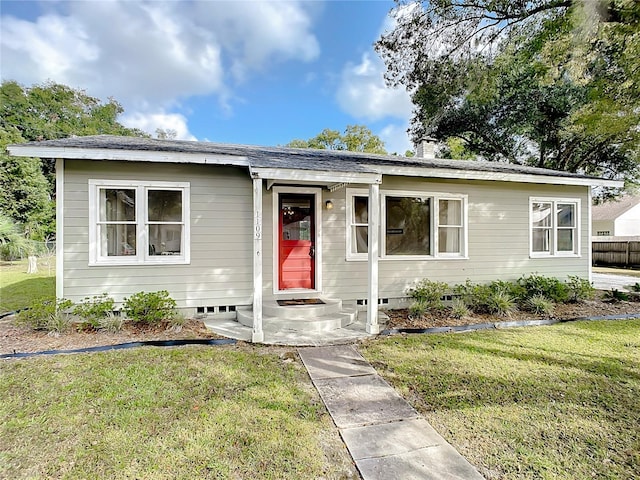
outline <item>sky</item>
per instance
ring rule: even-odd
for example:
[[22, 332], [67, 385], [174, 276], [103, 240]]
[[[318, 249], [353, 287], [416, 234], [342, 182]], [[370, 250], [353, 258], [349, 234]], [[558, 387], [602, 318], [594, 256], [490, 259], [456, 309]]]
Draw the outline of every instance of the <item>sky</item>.
[[372, 47], [382, 32], [392, 27], [388, 13], [394, 5], [392, 0], [346, 1], [244, 1], [192, 0], [188, 1], [104, 0], [65, 1], [0, 0], [0, 79], [15, 80], [25, 86], [51, 81], [81, 89], [102, 100], [112, 97], [125, 108], [119, 122], [155, 135], [156, 128], [173, 129], [179, 139], [271, 146], [283, 145], [294, 139], [309, 139], [326, 128], [343, 131], [347, 125], [364, 124], [384, 140], [388, 152], [403, 153], [412, 147], [406, 132], [412, 108], [408, 94], [403, 89], [388, 89], [383, 81], [384, 66]]

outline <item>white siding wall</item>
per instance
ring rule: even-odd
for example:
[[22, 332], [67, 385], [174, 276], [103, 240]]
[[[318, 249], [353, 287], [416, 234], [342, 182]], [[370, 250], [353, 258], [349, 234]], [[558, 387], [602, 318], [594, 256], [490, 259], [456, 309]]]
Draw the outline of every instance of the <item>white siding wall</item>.
[[[65, 160], [64, 224], [64, 296], [75, 301], [105, 292], [112, 296], [119, 302], [125, 297], [140, 291], [168, 290], [180, 307], [247, 305], [252, 301], [252, 197], [251, 182], [247, 172], [240, 169], [208, 166]], [[107, 266], [88, 266], [88, 233], [89, 229], [88, 210], [88, 179], [165, 181], [180, 182], [189, 181], [191, 186], [190, 212], [191, 230], [191, 263], [187, 265]]]
[[[564, 279], [568, 275], [578, 275], [588, 279], [589, 265], [588, 211], [589, 200], [587, 187], [554, 186], [499, 182], [475, 182], [463, 183], [404, 177], [385, 177], [380, 190], [405, 190], [429, 193], [438, 192], [468, 194], [468, 244], [469, 259], [410, 261], [383, 259], [379, 262], [380, 298], [403, 298], [405, 289], [415, 281], [425, 278], [451, 283], [463, 283], [468, 279], [481, 282], [497, 279], [516, 279], [524, 274], [535, 273]], [[529, 196], [568, 197], [581, 199], [581, 258], [529, 258]], [[347, 261], [345, 240], [346, 222], [345, 188], [332, 193], [324, 190], [322, 204], [331, 198], [335, 206], [331, 211], [323, 210], [323, 294], [345, 300], [365, 299], [367, 295], [367, 261]], [[265, 281], [271, 278], [272, 266], [265, 257]], [[272, 218], [265, 207], [265, 232], [270, 232], [266, 224]], [[265, 290], [265, 295], [273, 296], [271, 283]], [[272, 244], [265, 241], [265, 253], [269, 252]], [[270, 199], [265, 196], [265, 205], [271, 205]]]
[[640, 235], [640, 205], [636, 205], [615, 220], [615, 224], [614, 231], [611, 232], [611, 235], [620, 236], [635, 236]]

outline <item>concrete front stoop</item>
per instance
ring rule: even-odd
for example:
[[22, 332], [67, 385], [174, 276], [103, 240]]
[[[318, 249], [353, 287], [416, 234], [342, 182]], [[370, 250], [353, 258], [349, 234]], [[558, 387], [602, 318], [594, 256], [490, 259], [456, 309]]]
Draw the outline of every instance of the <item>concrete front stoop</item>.
[[[263, 324], [264, 340], [260, 343], [279, 345], [302, 346], [312, 346], [335, 345], [355, 342], [362, 339], [375, 336], [366, 332], [366, 312], [344, 307], [341, 300], [323, 298], [324, 304], [280, 306], [275, 301], [265, 302], [263, 306]], [[236, 312], [236, 320], [218, 318], [211, 316], [202, 318], [205, 325], [215, 333], [227, 337], [249, 342], [252, 338], [253, 314], [251, 307], [239, 307]], [[384, 325], [389, 317], [384, 313], [379, 311], [379, 322]]]

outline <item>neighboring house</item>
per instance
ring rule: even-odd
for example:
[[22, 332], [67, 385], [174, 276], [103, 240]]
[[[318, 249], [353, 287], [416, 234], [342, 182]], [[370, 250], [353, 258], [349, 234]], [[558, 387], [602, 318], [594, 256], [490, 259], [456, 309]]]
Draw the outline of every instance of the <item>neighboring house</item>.
[[[57, 159], [57, 295], [76, 301], [106, 292], [119, 301], [136, 292], [166, 289], [186, 312], [236, 312], [240, 307], [253, 306], [250, 318], [254, 342], [263, 339], [263, 312], [278, 299], [333, 298], [351, 305], [394, 305], [406, 299], [406, 288], [422, 278], [456, 283], [514, 279], [533, 273], [564, 278], [568, 275], [590, 276], [590, 229], [591, 187], [597, 185], [621, 187], [622, 183], [573, 174], [500, 163], [386, 156], [341, 151], [307, 150], [104, 136], [90, 136], [8, 146], [11, 155]], [[368, 308], [366, 331], [376, 334], [379, 329], [377, 308]]]
[[592, 208], [592, 232], [594, 236], [613, 236], [617, 237], [628, 236], [640, 236], [640, 196], [635, 196], [627, 195], [627, 196], [597, 205]]

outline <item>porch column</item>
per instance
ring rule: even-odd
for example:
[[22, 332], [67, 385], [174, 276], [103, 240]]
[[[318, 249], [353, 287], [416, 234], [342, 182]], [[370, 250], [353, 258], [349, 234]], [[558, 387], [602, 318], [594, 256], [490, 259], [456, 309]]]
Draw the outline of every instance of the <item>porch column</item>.
[[254, 178], [253, 181], [253, 278], [253, 319], [252, 342], [264, 342], [262, 307], [262, 219], [263, 214], [262, 197], [262, 178]]
[[378, 272], [380, 209], [379, 186], [376, 182], [369, 185], [368, 234], [368, 284], [367, 317], [366, 329], [367, 333], [376, 334], [380, 332], [378, 321]]

